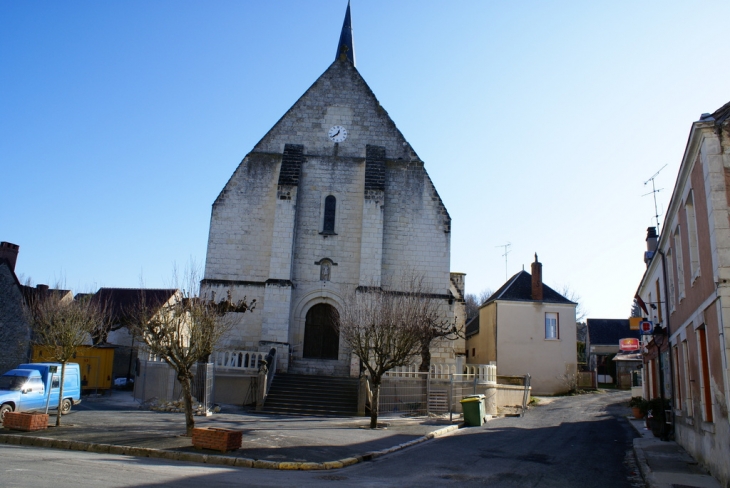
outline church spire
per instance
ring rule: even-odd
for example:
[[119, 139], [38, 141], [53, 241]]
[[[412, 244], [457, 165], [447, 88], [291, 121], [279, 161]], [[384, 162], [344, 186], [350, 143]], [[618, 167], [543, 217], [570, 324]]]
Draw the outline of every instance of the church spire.
[[348, 4], [338, 46], [335, 60], [342, 59], [347, 59], [355, 66], [355, 56], [351, 22], [350, 7], [350, 2], [348, 0]]

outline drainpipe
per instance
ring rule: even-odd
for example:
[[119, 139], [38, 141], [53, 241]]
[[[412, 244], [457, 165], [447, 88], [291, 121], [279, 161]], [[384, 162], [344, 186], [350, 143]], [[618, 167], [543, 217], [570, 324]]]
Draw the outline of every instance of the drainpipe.
[[[672, 348], [670, 340], [671, 335], [670, 324], [670, 312], [669, 307], [666, 307], [665, 320], [667, 335], [668, 356], [669, 358], [670, 377], [672, 380], [672, 396], [674, 397], [676, 393], [674, 386], [674, 372]], [[665, 296], [664, 302], [668, 305], [669, 301], [667, 274], [666, 257], [663, 251], [657, 246], [656, 252], [660, 254], [662, 258], [662, 267]], [[666, 435], [664, 440], [668, 440], [674, 438], [675, 428], [674, 401], [670, 403], [671, 414], [672, 412], [671, 419], [670, 430]], [[660, 398], [664, 401], [664, 394], [663, 387], [660, 387]], [[661, 352], [659, 349], [659, 359], [661, 364]], [[664, 378], [662, 374], [660, 378]], [[661, 306], [661, 301], [658, 305]]]

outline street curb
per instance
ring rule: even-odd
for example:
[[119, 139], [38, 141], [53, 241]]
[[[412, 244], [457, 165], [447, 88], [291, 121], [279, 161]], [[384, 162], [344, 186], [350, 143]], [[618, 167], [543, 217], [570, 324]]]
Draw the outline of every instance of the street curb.
[[633, 451], [643, 479], [646, 484], [651, 488], [660, 486], [657, 484], [652, 471], [648, 464], [648, 461], [643, 449], [639, 447], [637, 442], [640, 438], [638, 439], [633, 439]]
[[383, 450], [373, 451], [357, 456], [331, 461], [318, 463], [314, 462], [279, 462], [201, 453], [171, 451], [159, 449], [104, 444], [11, 434], [0, 434], [0, 444], [18, 445], [112, 454], [165, 459], [179, 461], [262, 469], [291, 470], [326, 470], [341, 469], [364, 461], [368, 461], [447, 434], [463, 427], [465, 423], [461, 423], [436, 430], [416, 439]]
[[[660, 485], [657, 483], [652, 470], [649, 465], [644, 451], [638, 444], [642, 437], [633, 439], [632, 444], [634, 455], [638, 465], [643, 481], [647, 484], [649, 488], [656, 488]], [[633, 430], [635, 431], [640, 435], [642, 434], [634, 424], [630, 421], [628, 416], [626, 416], [627, 421]]]

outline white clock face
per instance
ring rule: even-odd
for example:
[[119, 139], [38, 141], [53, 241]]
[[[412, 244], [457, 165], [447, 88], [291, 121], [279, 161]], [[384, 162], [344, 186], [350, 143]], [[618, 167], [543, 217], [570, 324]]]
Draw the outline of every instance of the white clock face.
[[346, 129], [342, 126], [336, 125], [331, 128], [328, 133], [329, 138], [335, 143], [339, 143], [345, 141], [347, 137], [348, 133]]

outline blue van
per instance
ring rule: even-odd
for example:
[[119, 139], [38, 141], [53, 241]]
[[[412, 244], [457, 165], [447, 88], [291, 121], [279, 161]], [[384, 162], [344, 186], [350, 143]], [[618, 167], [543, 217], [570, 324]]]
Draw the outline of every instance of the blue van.
[[[47, 404], [53, 410], [58, 409], [60, 385], [61, 363], [30, 363], [20, 365], [16, 368], [0, 376], [0, 421], [5, 413], [15, 411], [20, 412], [45, 410]], [[78, 363], [66, 363], [63, 390], [63, 400], [61, 404], [61, 414], [67, 414], [73, 406], [81, 403], [81, 384], [80, 369]]]

